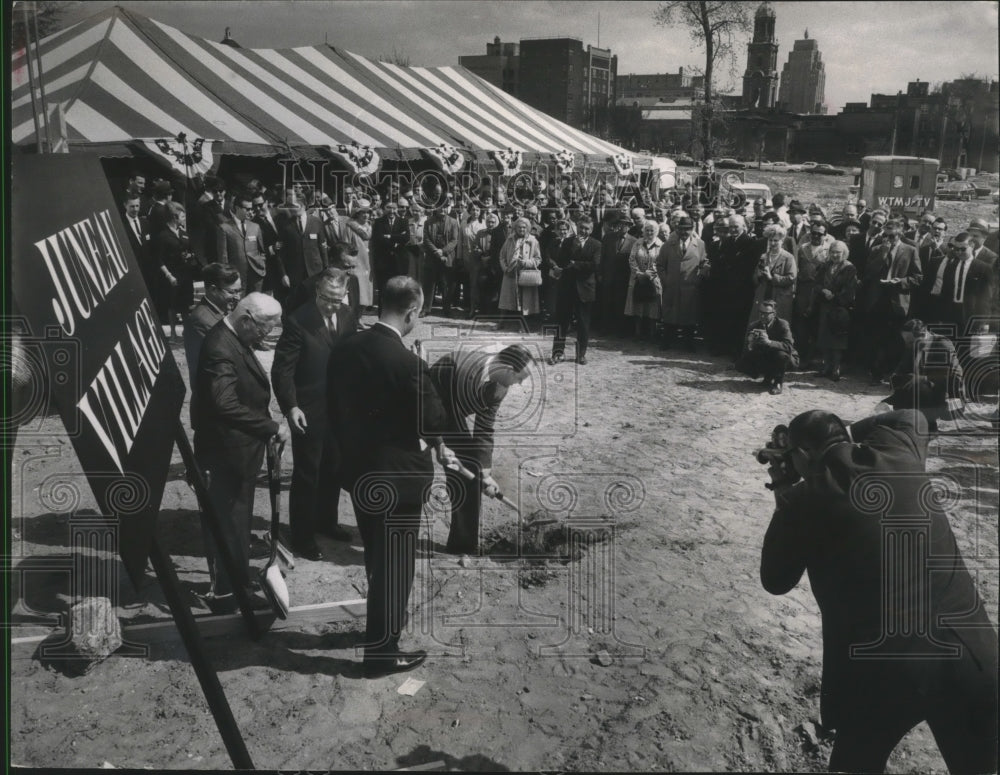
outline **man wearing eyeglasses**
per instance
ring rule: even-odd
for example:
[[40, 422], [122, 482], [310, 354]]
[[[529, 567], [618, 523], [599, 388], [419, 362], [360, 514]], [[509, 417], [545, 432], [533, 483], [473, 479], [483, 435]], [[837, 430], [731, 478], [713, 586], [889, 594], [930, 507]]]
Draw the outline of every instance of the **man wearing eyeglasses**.
[[351, 533], [338, 524], [338, 504], [340, 493], [335, 450], [325, 446], [327, 430], [327, 365], [333, 346], [358, 330], [357, 319], [347, 302], [349, 274], [342, 269], [329, 267], [318, 276], [313, 299], [288, 314], [276, 348], [271, 378], [276, 399], [292, 431], [293, 474], [289, 497], [289, 518], [292, 548], [302, 557], [315, 562], [323, 557], [316, 540], [317, 532], [340, 541], [350, 541]]
[[256, 482], [264, 456], [266, 443], [274, 436], [283, 443], [290, 439], [289, 425], [272, 420], [269, 408], [271, 395], [268, 377], [254, 352], [281, 319], [281, 306], [274, 298], [260, 293], [249, 293], [208, 332], [202, 344], [192, 393], [198, 398], [192, 407], [195, 456], [202, 470], [208, 472], [208, 492], [229, 552], [236, 560], [235, 577], [220, 563], [214, 537], [205, 529], [206, 551], [212, 583], [209, 604], [216, 613], [234, 611], [237, 604], [232, 593], [237, 585], [244, 587], [255, 603], [266, 606], [266, 599], [254, 597], [249, 571], [251, 528]]
[[266, 270], [265, 251], [260, 226], [251, 219], [252, 199], [248, 193], [240, 192], [233, 196], [230, 217], [220, 224], [216, 237], [216, 255], [219, 262], [233, 265], [240, 274], [245, 292], [257, 292], [261, 291]]

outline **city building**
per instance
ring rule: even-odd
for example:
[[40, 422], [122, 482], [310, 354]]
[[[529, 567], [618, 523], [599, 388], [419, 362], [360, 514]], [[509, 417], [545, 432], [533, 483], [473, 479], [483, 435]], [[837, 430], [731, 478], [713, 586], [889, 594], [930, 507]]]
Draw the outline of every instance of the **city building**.
[[753, 40], [748, 45], [747, 67], [743, 79], [743, 104], [745, 108], [770, 109], [776, 105], [778, 86], [778, 75], [777, 68], [778, 46], [775, 36], [776, 13], [769, 3], [765, 2], [757, 10], [755, 15]]
[[522, 39], [519, 43], [504, 43], [497, 37], [487, 45], [487, 55], [459, 56], [459, 64], [532, 106], [559, 120], [596, 135], [606, 136], [610, 130], [611, 111], [617, 96], [617, 57], [609, 50], [583, 44], [581, 40], [571, 37]]
[[459, 57], [459, 64], [495, 86], [516, 97], [518, 96], [519, 67], [519, 43], [503, 42], [498, 35], [492, 43], [487, 43], [487, 55], [471, 55]]
[[780, 109], [785, 112], [804, 114], [821, 114], [826, 112], [824, 101], [825, 77], [825, 68], [816, 39], [810, 39], [807, 29], [803, 39], [795, 41], [781, 74], [778, 102]]
[[704, 89], [704, 76], [691, 76], [682, 66], [677, 73], [653, 74], [633, 74], [619, 75], [617, 79], [617, 99], [640, 98], [654, 98], [667, 102], [683, 99], [695, 99]]

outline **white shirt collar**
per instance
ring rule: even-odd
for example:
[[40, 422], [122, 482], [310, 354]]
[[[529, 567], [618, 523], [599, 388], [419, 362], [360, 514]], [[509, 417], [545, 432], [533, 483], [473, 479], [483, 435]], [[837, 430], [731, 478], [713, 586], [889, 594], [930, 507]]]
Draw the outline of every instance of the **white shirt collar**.
[[390, 324], [380, 320], [376, 321], [375, 325], [380, 325], [394, 332], [399, 338], [402, 343], [403, 336], [402, 332]]

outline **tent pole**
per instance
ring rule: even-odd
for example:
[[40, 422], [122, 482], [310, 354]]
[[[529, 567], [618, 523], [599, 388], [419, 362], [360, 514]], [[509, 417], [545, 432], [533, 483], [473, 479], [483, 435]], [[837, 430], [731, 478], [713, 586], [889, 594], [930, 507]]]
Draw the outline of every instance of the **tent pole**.
[[47, 148], [47, 152], [52, 152], [52, 145], [48, 110], [44, 85], [44, 78], [40, 43], [41, 39], [38, 32], [37, 17], [37, 5], [33, 5], [33, 11], [32, 16], [36, 46], [35, 50], [37, 59], [38, 79], [43, 122]]
[[35, 91], [34, 69], [32, 63], [29, 12], [26, 5], [24, 11], [25, 37], [25, 57], [28, 69], [29, 87], [33, 111], [33, 120], [36, 137], [36, 150], [40, 155], [43, 151], [43, 147], [39, 117], [39, 109]]

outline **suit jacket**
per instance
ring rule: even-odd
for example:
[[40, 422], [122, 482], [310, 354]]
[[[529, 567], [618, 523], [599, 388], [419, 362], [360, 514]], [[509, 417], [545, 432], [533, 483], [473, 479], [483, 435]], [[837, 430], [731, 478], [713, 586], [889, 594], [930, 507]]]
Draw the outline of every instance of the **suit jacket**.
[[372, 224], [372, 260], [377, 263], [387, 263], [395, 258], [399, 249], [409, 242], [409, 232], [406, 219], [397, 215], [390, 228], [388, 216], [383, 216], [374, 220]]
[[[497, 383], [484, 380], [484, 373], [492, 356], [480, 350], [471, 350], [448, 354], [439, 359], [429, 371], [430, 378], [443, 404], [448, 420], [449, 431], [445, 438], [446, 442], [456, 453], [474, 460], [484, 469], [492, 468], [495, 420], [499, 407], [509, 390]], [[468, 419], [473, 416], [473, 428], [469, 430]]]
[[310, 300], [288, 314], [276, 347], [271, 372], [271, 380], [275, 396], [282, 413], [287, 415], [292, 408], [298, 407], [305, 413], [310, 427], [315, 423], [326, 424], [327, 402], [327, 368], [330, 354], [337, 343], [356, 332], [357, 321], [352, 310], [344, 303], [337, 312], [337, 332], [331, 332], [315, 301]]
[[252, 475], [259, 468], [265, 443], [277, 432], [278, 424], [270, 416], [269, 406], [271, 394], [267, 375], [253, 351], [243, 345], [221, 319], [207, 334], [202, 344], [193, 391], [199, 397], [193, 408], [194, 443], [196, 454], [209, 467], [225, 467], [244, 476]]
[[[763, 542], [760, 574], [763, 587], [773, 595], [789, 592], [806, 571], [822, 616], [823, 674], [820, 706], [823, 726], [839, 727], [849, 713], [870, 712], [875, 708], [906, 706], [945, 680], [959, 658], [985, 675], [996, 669], [996, 635], [961, 556], [946, 515], [922, 496], [930, 484], [925, 468], [928, 437], [926, 421], [918, 412], [903, 410], [869, 417], [850, 426], [854, 442], [830, 445], [814, 465], [809, 476], [781, 495]], [[898, 530], [911, 536], [914, 529], [927, 537], [926, 556], [935, 557], [934, 573], [914, 561], [896, 559], [891, 570], [886, 570], [886, 530], [895, 531], [894, 520], [901, 521]], [[934, 642], [963, 646], [961, 652], [946, 654], [934, 647], [930, 658], [913, 659], [906, 656], [926, 653], [932, 641], [922, 636], [924, 622]], [[883, 642], [886, 621], [900, 634]], [[918, 590], [926, 594], [887, 594], [890, 582], [895, 590]], [[960, 616], [962, 629], [957, 629], [944, 617], [951, 613]], [[879, 497], [864, 497], [876, 487]], [[914, 514], [923, 524], [913, 528]], [[852, 657], [852, 647], [862, 649]]]
[[620, 247], [618, 235], [608, 232], [602, 239], [602, 249], [600, 267], [600, 279], [602, 283], [611, 284], [616, 278], [622, 282], [627, 282], [630, 273], [629, 264], [629, 258], [632, 248], [637, 240], [626, 232], [621, 236]]
[[144, 259], [147, 254], [150, 237], [150, 232], [147, 218], [140, 216], [137, 219], [139, 223], [140, 235], [137, 237], [129, 218], [123, 214], [122, 219], [129, 241], [140, 267], [144, 267]]
[[601, 262], [602, 245], [595, 238], [589, 237], [581, 247], [578, 237], [570, 237], [562, 241], [554, 256], [555, 264], [564, 270], [558, 282], [559, 293], [576, 292], [581, 302], [593, 302], [596, 298], [596, 282], [595, 273]]
[[893, 285], [885, 285], [879, 282], [884, 276], [888, 265], [889, 245], [884, 241], [879, 244], [878, 250], [868, 261], [862, 282], [864, 307], [867, 314], [875, 310], [882, 293], [887, 293], [893, 314], [906, 317], [910, 312], [911, 293], [919, 287], [922, 280], [922, 271], [920, 261], [915, 247], [902, 242], [897, 243], [891, 270], [891, 276], [901, 278], [901, 283]]
[[365, 473], [379, 474], [379, 480], [394, 490], [399, 503], [411, 506], [423, 503], [433, 478], [431, 448], [421, 451], [419, 442], [423, 439], [432, 447], [447, 430], [446, 412], [428, 374], [427, 364], [405, 346], [397, 333], [380, 322], [370, 328], [343, 340], [331, 352], [328, 367], [328, 415], [331, 433], [340, 450], [345, 485], [352, 488]]
[[981, 261], [991, 268], [994, 272], [997, 271], [998, 259], [998, 255], [984, 245], [975, 255], [975, 259]]
[[282, 268], [277, 253], [276, 243], [279, 241], [277, 221], [273, 213], [270, 220], [262, 214], [255, 217], [254, 221], [260, 229], [261, 240], [266, 257], [266, 275], [272, 278], [272, 285], [280, 282]]
[[762, 329], [766, 331], [769, 340], [773, 343], [778, 343], [780, 347], [771, 349], [780, 349], [793, 357], [793, 361], [797, 364], [797, 353], [794, 347], [794, 340], [789, 323], [780, 317], [777, 317], [767, 326], [762, 319], [757, 319], [751, 322], [747, 329], [748, 333], [756, 329]]
[[926, 294], [924, 307], [927, 312], [927, 317], [934, 322], [953, 323], [957, 328], [957, 336], [967, 335], [966, 324], [973, 318], [985, 318], [996, 314], [996, 288], [995, 277], [989, 266], [978, 259], [972, 259], [964, 274], [963, 281], [962, 302], [954, 302], [954, 296], [958, 265], [945, 263], [940, 292], [937, 296], [930, 294], [945, 258], [941, 257], [928, 268], [927, 276], [922, 285], [921, 291]]
[[221, 224], [216, 234], [216, 254], [218, 262], [227, 263], [234, 267], [240, 274], [244, 289], [249, 289], [256, 278], [262, 278], [266, 272], [265, 253], [260, 227], [252, 221], [248, 220], [243, 223], [246, 229], [246, 236], [243, 235], [240, 222], [234, 221], [227, 221]]
[[223, 311], [217, 307], [205, 296], [198, 303], [183, 320], [183, 338], [186, 360], [189, 372], [189, 383], [193, 386], [195, 382], [200, 353], [203, 341], [207, 334], [223, 317]]
[[298, 214], [281, 220], [278, 225], [279, 239], [282, 245], [278, 255], [282, 273], [288, 276], [292, 287], [298, 285], [307, 278], [320, 273], [328, 264], [327, 243], [323, 224], [317, 217], [306, 215], [305, 229], [300, 229]]

